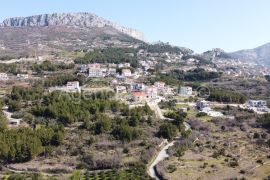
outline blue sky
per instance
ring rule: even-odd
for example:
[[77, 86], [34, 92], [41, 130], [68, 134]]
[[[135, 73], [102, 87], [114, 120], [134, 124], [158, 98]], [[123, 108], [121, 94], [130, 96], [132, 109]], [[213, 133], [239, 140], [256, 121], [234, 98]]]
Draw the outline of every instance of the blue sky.
[[0, 8], [0, 21], [8, 17], [34, 15], [36, 14], [58, 12], [91, 12], [120, 24], [138, 29], [144, 32], [147, 40], [151, 42], [160, 40], [166, 42], [176, 45], [188, 47], [198, 52], [205, 51], [216, 47], [220, 47], [227, 51], [233, 51], [243, 49], [253, 48], [268, 42], [270, 42], [270, 0], [48, 0], [44, 1], [36, 0], [2, 0]]

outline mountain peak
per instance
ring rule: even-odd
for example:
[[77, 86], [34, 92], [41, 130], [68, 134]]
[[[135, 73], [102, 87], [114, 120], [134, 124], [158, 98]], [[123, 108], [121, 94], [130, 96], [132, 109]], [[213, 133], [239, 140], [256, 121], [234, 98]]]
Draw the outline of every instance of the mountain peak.
[[121, 32], [130, 36], [137, 39], [141, 40], [145, 39], [143, 33], [137, 30], [130, 28], [124, 27], [91, 13], [84, 12], [80, 12], [78, 13], [62, 13], [44, 14], [25, 17], [16, 17], [7, 19], [3, 21], [0, 25], [0, 27], [39, 27], [62, 26], [69, 26], [81, 28], [100, 28], [108, 26], [110, 26]]

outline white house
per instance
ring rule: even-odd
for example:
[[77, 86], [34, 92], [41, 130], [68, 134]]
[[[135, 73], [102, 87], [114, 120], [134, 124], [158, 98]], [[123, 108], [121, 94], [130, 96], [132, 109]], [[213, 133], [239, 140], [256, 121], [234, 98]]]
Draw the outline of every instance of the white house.
[[80, 65], [80, 72], [83, 73], [87, 73], [88, 67], [89, 66], [85, 64], [81, 64], [83, 65]]
[[118, 63], [118, 68], [126, 68], [130, 67], [130, 63], [120, 63], [119, 65]]
[[264, 107], [268, 106], [267, 105], [267, 102], [263, 100], [249, 100], [248, 102], [248, 106], [253, 107], [259, 108]]
[[156, 82], [155, 81], [154, 85], [157, 89], [163, 91], [165, 87], [165, 83], [160, 81]]
[[187, 96], [191, 96], [192, 94], [192, 87], [188, 87], [182, 86], [184, 87], [180, 87], [180, 95]]
[[116, 86], [115, 89], [116, 93], [119, 93], [117, 94], [122, 93], [127, 93], [127, 90], [125, 86]]
[[72, 92], [81, 92], [81, 87], [80, 89], [79, 82], [77, 81], [73, 81], [71, 82], [67, 82], [67, 83], [66, 87], [67, 91]]
[[141, 83], [135, 83], [131, 85], [131, 91], [145, 91], [147, 87], [145, 84]]
[[10, 118], [8, 121], [9, 125], [18, 126], [21, 124], [21, 119], [16, 119]]
[[26, 79], [30, 78], [29, 77], [29, 75], [27, 74], [17, 74], [17, 79], [21, 80]]
[[114, 76], [118, 73], [116, 73], [116, 69], [114, 68], [108, 68], [107, 72], [107, 76]]
[[8, 80], [8, 75], [5, 73], [0, 73], [0, 80]]
[[103, 71], [100, 69], [89, 69], [88, 76], [91, 77], [104, 77], [105, 76]]
[[210, 102], [208, 101], [202, 100], [204, 101], [201, 101], [197, 102], [197, 108], [202, 111], [207, 111], [211, 110], [210, 106]]
[[129, 69], [122, 69], [122, 76], [125, 77], [131, 77], [132, 75], [131, 70]]
[[157, 88], [153, 86], [149, 86], [151, 87], [147, 87], [146, 90], [147, 98], [153, 99], [157, 98], [158, 95]]

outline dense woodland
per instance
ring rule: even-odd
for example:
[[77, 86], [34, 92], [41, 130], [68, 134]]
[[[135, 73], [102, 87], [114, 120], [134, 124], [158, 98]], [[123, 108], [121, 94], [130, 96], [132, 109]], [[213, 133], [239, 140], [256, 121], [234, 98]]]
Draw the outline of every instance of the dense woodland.
[[159, 73], [156, 74], [155, 78], [149, 78], [149, 81], [153, 83], [156, 81], [162, 81], [170, 85], [174, 85], [178, 86], [179, 84], [183, 84], [184, 81], [197, 82], [201, 82], [213, 80], [218, 78], [221, 77], [222, 74], [218, 72], [208, 72], [203, 69], [199, 68], [193, 70], [185, 72], [180, 70], [174, 70], [170, 72], [165, 74]]
[[179, 47], [174, 47], [168, 44], [161, 43], [163, 44], [145, 44], [141, 45], [138, 49], [148, 50], [147, 51], [147, 52], [152, 53], [168, 53], [166, 52], [178, 54], [182, 51]]
[[210, 91], [210, 95], [207, 100], [212, 101], [222, 102], [227, 103], [238, 103], [242, 104], [246, 102], [247, 101], [247, 97], [244, 95], [238, 92], [227, 90], [211, 88]]
[[63, 64], [65, 63], [59, 64], [53, 64], [53, 63], [49, 61], [45, 61], [40, 64], [36, 63], [31, 65], [31, 70], [38, 73], [41, 73], [45, 71], [51, 71], [51, 72], [59, 70], [70, 69], [72, 69], [76, 66], [73, 63], [69, 64]]

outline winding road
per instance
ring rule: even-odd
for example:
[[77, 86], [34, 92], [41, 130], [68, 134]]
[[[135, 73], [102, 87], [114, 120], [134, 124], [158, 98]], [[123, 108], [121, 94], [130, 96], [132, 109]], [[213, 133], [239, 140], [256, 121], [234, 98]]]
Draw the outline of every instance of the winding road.
[[[157, 179], [155, 180], [160, 180], [160, 179], [157, 175], [155, 169], [156, 165], [168, 157], [169, 157], [169, 153], [168, 155], [167, 150], [172, 146], [173, 146], [176, 141], [175, 139], [174, 141], [173, 141], [169, 143], [161, 149], [161, 150], [153, 161], [150, 165], [148, 171], [148, 175], [149, 173], [150, 177]], [[191, 129], [190, 125], [188, 123], [184, 122], [185, 128], [186, 131]], [[166, 140], [164, 140], [164, 142], [169, 142]]]

